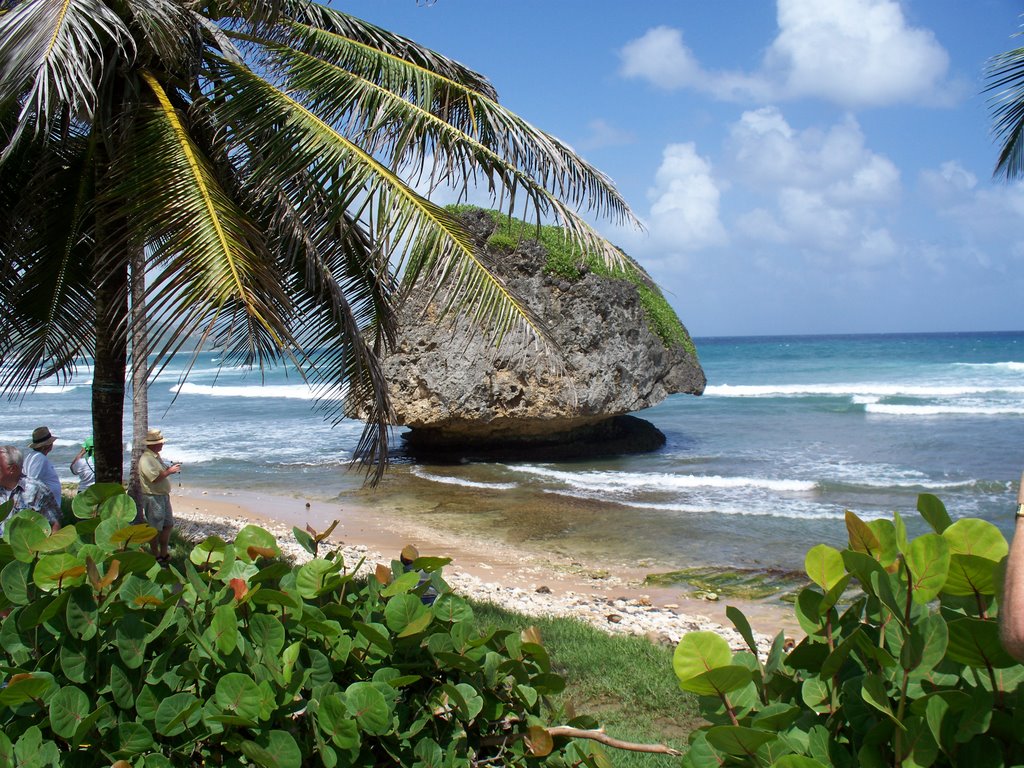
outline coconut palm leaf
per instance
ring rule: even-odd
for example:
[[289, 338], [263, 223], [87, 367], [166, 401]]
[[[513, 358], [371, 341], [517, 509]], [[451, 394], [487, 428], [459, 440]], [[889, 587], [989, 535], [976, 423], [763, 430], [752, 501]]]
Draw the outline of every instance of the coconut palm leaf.
[[994, 173], [1012, 179], [1024, 176], [1024, 48], [1017, 48], [994, 57], [988, 62], [986, 91], [996, 92], [990, 101], [994, 122], [993, 130], [1002, 145]]

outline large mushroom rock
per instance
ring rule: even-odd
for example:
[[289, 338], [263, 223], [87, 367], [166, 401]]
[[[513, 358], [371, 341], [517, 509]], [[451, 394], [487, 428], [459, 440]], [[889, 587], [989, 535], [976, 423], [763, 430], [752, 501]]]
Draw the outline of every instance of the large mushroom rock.
[[664, 443], [664, 436], [645, 421], [623, 415], [650, 407], [673, 393], [702, 394], [706, 381], [689, 335], [647, 274], [635, 263], [635, 274], [597, 274], [610, 271], [591, 259], [592, 269], [552, 271], [552, 255], [543, 243], [506, 230], [518, 225], [522, 233], [535, 234], [537, 230], [492, 212], [475, 209], [462, 214], [463, 222], [487, 253], [489, 266], [544, 324], [548, 348], [507, 339], [499, 345], [468, 318], [440, 312], [445, 297], [424, 297], [423, 291], [399, 310], [397, 344], [383, 363], [398, 424], [412, 428], [405, 436], [408, 448], [418, 453], [544, 458], [608, 454], [655, 449]]

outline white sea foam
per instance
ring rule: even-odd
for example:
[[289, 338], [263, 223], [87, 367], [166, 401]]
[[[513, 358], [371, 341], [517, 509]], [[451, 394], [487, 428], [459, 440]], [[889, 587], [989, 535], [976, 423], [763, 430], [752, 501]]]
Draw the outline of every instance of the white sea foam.
[[953, 415], [1004, 416], [1024, 416], [1024, 405], [1008, 405], [1004, 406], [990, 405], [960, 405], [952, 403], [927, 405], [889, 404], [876, 403], [864, 406], [867, 413], [895, 416], [930, 416]]
[[603, 471], [568, 472], [537, 466], [516, 466], [516, 470], [564, 483], [574, 488], [597, 490], [622, 490], [661, 491], [708, 488], [723, 489], [739, 489], [756, 488], [778, 492], [812, 492], [816, 486], [815, 482], [798, 480], [782, 480], [747, 477], [724, 477], [717, 475], [701, 475], [658, 473], [607, 472]]
[[510, 490], [519, 486], [515, 483], [508, 483], [473, 481], [462, 478], [450, 476], [438, 475], [428, 472], [419, 467], [413, 467], [412, 474], [422, 479], [438, 483], [456, 485], [464, 487], [495, 490]]
[[1008, 361], [1003, 362], [985, 363], [958, 363], [955, 365], [964, 367], [986, 369], [1003, 370], [1015, 372], [1024, 372], [1024, 362]]
[[834, 384], [722, 385], [714, 385], [706, 388], [704, 396], [733, 397], [788, 397], [813, 396], [852, 397], [855, 402], [869, 398], [896, 397], [947, 398], [984, 395], [1024, 395], [1024, 386], [978, 385], [921, 385], [878, 383], [866, 382], [862, 383], [850, 382]]
[[272, 399], [329, 400], [339, 400], [344, 398], [340, 390], [326, 390], [322, 393], [316, 392], [309, 386], [305, 384], [285, 385], [254, 385], [250, 386], [218, 385], [204, 385], [187, 382], [183, 384], [171, 387], [170, 391], [182, 395], [197, 395], [217, 397], [268, 398]]

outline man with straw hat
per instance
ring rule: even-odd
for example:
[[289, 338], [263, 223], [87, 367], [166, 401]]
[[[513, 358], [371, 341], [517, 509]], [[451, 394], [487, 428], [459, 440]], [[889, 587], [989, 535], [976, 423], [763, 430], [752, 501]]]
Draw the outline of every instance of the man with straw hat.
[[54, 467], [48, 456], [57, 438], [52, 434], [47, 426], [41, 426], [33, 430], [31, 443], [29, 445], [30, 450], [25, 454], [22, 470], [25, 475], [42, 483], [50, 490], [59, 507], [62, 496], [61, 483]]
[[159, 455], [166, 440], [159, 429], [149, 429], [145, 441], [146, 448], [139, 460], [139, 474], [144, 514], [147, 524], [156, 529], [159, 534], [150, 541], [153, 554], [162, 566], [170, 562], [169, 541], [174, 522], [169, 496], [171, 488], [169, 476], [180, 472], [180, 464], [165, 465]]

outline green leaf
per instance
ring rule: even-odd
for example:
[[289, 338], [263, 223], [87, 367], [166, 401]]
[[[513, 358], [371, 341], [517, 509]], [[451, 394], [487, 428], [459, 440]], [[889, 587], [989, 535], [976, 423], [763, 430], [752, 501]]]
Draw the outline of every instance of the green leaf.
[[393, 646], [385, 632], [373, 625], [360, 622], [354, 622], [353, 625], [357, 631], [359, 636], [372, 645], [377, 647], [386, 654], [392, 654], [394, 650]]
[[818, 677], [809, 677], [801, 684], [801, 699], [808, 708], [817, 713], [828, 713], [831, 709], [831, 689], [826, 681]]
[[191, 727], [199, 721], [201, 715], [200, 710], [202, 702], [192, 694], [187, 692], [181, 692], [172, 695], [162, 700], [156, 710], [155, 723], [157, 732], [170, 738], [185, 731], [186, 727]]
[[1010, 667], [1017, 664], [1003, 648], [999, 636], [999, 629], [997, 621], [968, 617], [947, 621], [948, 636], [947, 658], [968, 666], [982, 669], [988, 666], [998, 669]]
[[146, 752], [152, 748], [154, 741], [150, 729], [138, 722], [120, 722], [117, 727], [118, 739], [118, 749], [116, 754], [121, 757], [128, 757]]
[[406, 593], [413, 589], [418, 585], [420, 578], [419, 572], [414, 571], [406, 571], [381, 590], [381, 595], [387, 598]]
[[707, 730], [707, 740], [711, 745], [727, 754], [739, 756], [753, 754], [764, 745], [778, 738], [775, 733], [739, 726], [715, 726]]
[[0, 572], [0, 588], [5, 596], [12, 602], [19, 605], [25, 605], [29, 603], [30, 599], [28, 591], [30, 582], [31, 568], [30, 563], [14, 560], [7, 563]]
[[883, 680], [879, 675], [869, 674], [862, 679], [861, 688], [861, 693], [863, 700], [876, 710], [882, 713], [893, 723], [901, 729], [905, 729], [892, 710], [891, 703]]
[[952, 525], [952, 521], [947, 512], [944, 504], [939, 498], [931, 494], [925, 493], [918, 495], [917, 508], [922, 516], [929, 524], [937, 534], [942, 534], [946, 529]]
[[742, 688], [749, 684], [752, 679], [752, 673], [749, 668], [739, 665], [730, 665], [722, 667], [716, 667], [697, 675], [679, 681], [679, 688], [699, 695], [718, 696]]
[[472, 608], [464, 598], [450, 593], [444, 593], [439, 596], [432, 607], [433, 614], [438, 620], [448, 623], [472, 622], [474, 618]]
[[869, 521], [867, 525], [875, 535], [879, 543], [878, 560], [883, 567], [889, 569], [896, 560], [899, 553], [898, 542], [899, 535], [897, 529], [891, 521], [883, 519]]
[[292, 531], [296, 540], [302, 548], [315, 557], [317, 553], [317, 545], [313, 538], [305, 531], [296, 527], [293, 527]]
[[998, 563], [1008, 555], [1009, 549], [1007, 542], [1001, 531], [990, 522], [975, 518], [963, 518], [943, 529], [942, 536], [949, 546], [951, 554], [975, 555]]
[[941, 593], [956, 596], [993, 595], [997, 592], [1001, 570], [1000, 563], [979, 555], [955, 553], [951, 555], [948, 576]]
[[84, 641], [92, 639], [98, 631], [98, 606], [90, 587], [83, 585], [74, 589], [70, 594], [65, 613], [68, 630], [72, 636]]
[[937, 596], [945, 583], [949, 571], [950, 555], [949, 546], [940, 534], [929, 533], [912, 540], [905, 555], [907, 565], [911, 572], [913, 591], [913, 600], [921, 604], [926, 604]]
[[365, 732], [376, 735], [382, 735], [388, 732], [391, 726], [390, 717], [390, 709], [387, 701], [381, 693], [372, 683], [364, 682], [355, 682], [345, 690], [345, 701], [348, 711]]
[[790, 703], [777, 702], [764, 707], [754, 714], [750, 724], [762, 730], [767, 730], [778, 732], [786, 728], [794, 722], [801, 714], [800, 707]]
[[388, 601], [384, 611], [386, 624], [392, 632], [398, 633], [405, 629], [409, 624], [416, 621], [429, 612], [417, 595], [405, 593], [399, 594]]
[[845, 514], [845, 520], [848, 533], [850, 550], [866, 554], [877, 560], [881, 555], [881, 544], [874, 532], [867, 524], [851, 511], [847, 510]]
[[74, 555], [67, 553], [59, 553], [41, 556], [33, 571], [33, 580], [37, 587], [43, 591], [50, 591], [59, 587], [64, 588], [77, 585], [83, 583], [86, 578], [86, 565]]
[[32, 513], [21, 512], [7, 522], [4, 533], [12, 548], [14, 556], [19, 560], [26, 563], [30, 563], [36, 558], [36, 548], [48, 536], [49, 526], [41, 528], [39, 522], [46, 523], [45, 519], [37, 513]]
[[116, 545], [118, 549], [123, 549], [129, 546], [135, 546], [145, 544], [157, 536], [158, 532], [153, 528], [147, 524], [136, 524], [122, 527], [112, 532], [109, 539], [110, 543]]
[[10, 681], [7, 686], [0, 690], [0, 704], [12, 707], [37, 699], [44, 699], [50, 690], [57, 687], [52, 675], [37, 672]]
[[295, 581], [296, 589], [303, 598], [310, 599], [317, 597], [323, 591], [330, 580], [341, 567], [340, 563], [324, 560], [314, 559], [302, 565], [297, 572]]
[[745, 615], [739, 609], [734, 606], [727, 606], [726, 611], [726, 615], [730, 620], [747, 645], [755, 656], [759, 653], [757, 645], [753, 635], [753, 631], [751, 626]]
[[226, 713], [235, 715], [246, 720], [256, 723], [259, 719], [261, 708], [261, 694], [255, 681], [246, 674], [238, 672], [232, 672], [222, 676], [217, 683], [214, 696], [214, 701], [219, 709]]
[[[130, 501], [123, 486], [118, 483], [95, 483], [84, 491], [77, 493], [72, 500], [72, 511], [77, 519], [88, 519], [99, 515], [99, 509], [107, 500], [119, 495], [125, 497], [125, 500]], [[135, 519], [134, 511], [130, 519]], [[111, 514], [108, 510], [107, 514]]]
[[127, 669], [137, 669], [143, 665], [146, 646], [146, 629], [140, 618], [133, 614], [129, 614], [117, 623], [115, 631], [115, 643], [120, 657]]
[[356, 750], [360, 744], [360, 731], [357, 723], [351, 716], [341, 696], [337, 694], [331, 694], [321, 700], [317, 713], [317, 722], [324, 735], [330, 738], [335, 745], [344, 750]]
[[805, 560], [805, 570], [812, 581], [820, 586], [823, 590], [828, 591], [846, 575], [845, 567], [840, 552], [834, 548], [823, 544], [820, 544], [808, 550]]
[[69, 525], [58, 529], [58, 531], [50, 533], [46, 538], [35, 547], [35, 551], [41, 553], [49, 553], [58, 552], [74, 545], [79, 541], [79, 535], [74, 525]]
[[815, 759], [801, 755], [789, 754], [781, 757], [771, 764], [771, 768], [830, 768], [830, 766]]
[[677, 677], [681, 683], [696, 677], [711, 669], [731, 665], [732, 653], [726, 641], [717, 633], [706, 631], [697, 631], [684, 634], [674, 652], [673, 659], [673, 668]]
[[256, 558], [251, 557], [250, 548], [254, 548], [258, 550], [272, 550], [276, 555], [281, 553], [275, 536], [263, 528], [253, 525], [246, 525], [237, 533], [234, 544], [237, 556], [249, 562]]
[[49, 701], [49, 714], [52, 728], [55, 734], [69, 740], [73, 737], [79, 725], [87, 716], [90, 710], [90, 703], [87, 695], [77, 687], [71, 686], [66, 686], [57, 691]]
[[198, 566], [205, 565], [212, 565], [223, 562], [228, 545], [224, 540], [217, 536], [209, 536], [194, 547], [189, 555], [189, 561]]
[[256, 613], [249, 618], [249, 635], [254, 646], [261, 652], [264, 657], [277, 657], [284, 647], [286, 637], [284, 628], [280, 620], [273, 616], [261, 613]]
[[218, 649], [221, 653], [227, 655], [233, 652], [237, 648], [239, 635], [237, 618], [233, 604], [228, 603], [219, 606], [215, 609], [211, 626]]
[[259, 733], [253, 741], [246, 741], [242, 743], [242, 751], [248, 757], [265, 768], [302, 768], [302, 753], [294, 738], [290, 733], [280, 730], [272, 730]]

